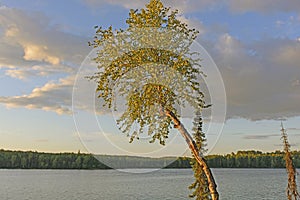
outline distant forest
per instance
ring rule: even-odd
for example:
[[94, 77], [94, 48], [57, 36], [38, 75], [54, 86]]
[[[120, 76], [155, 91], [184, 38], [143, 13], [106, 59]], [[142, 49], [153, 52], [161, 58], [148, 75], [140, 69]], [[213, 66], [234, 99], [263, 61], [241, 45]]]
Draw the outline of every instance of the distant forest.
[[[28, 151], [27, 152], [21, 151], [16, 151], [0, 150], [0, 168], [5, 169], [99, 169], [122, 168], [159, 168], [162, 166], [168, 166], [165, 168], [191, 168], [190, 164], [191, 158], [187, 157], [182, 157], [176, 158], [172, 157], [154, 158], [137, 157], [127, 156], [94, 155], [79, 153], [44, 153]], [[225, 155], [210, 155], [206, 157], [208, 163], [211, 168], [285, 168], [285, 163], [283, 157], [284, 153], [280, 151], [269, 153], [265, 153], [258, 151], [237, 151], [239, 152]], [[300, 151], [293, 151], [293, 160], [296, 168], [300, 168]], [[104, 164], [103, 163], [110, 163], [109, 167]], [[104, 161], [102, 163], [98, 160]]]

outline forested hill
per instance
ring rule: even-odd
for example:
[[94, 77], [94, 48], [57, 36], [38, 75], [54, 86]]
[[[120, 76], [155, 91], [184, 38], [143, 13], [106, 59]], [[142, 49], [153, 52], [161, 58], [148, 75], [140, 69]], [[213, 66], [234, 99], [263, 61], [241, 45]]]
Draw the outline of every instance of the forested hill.
[[[109, 169], [110, 167], [117, 168], [158, 168], [167, 164], [169, 164], [166, 168], [190, 168], [190, 163], [191, 159], [183, 157], [177, 158], [148, 158], [142, 157], [120, 156], [98, 155], [99, 158], [106, 163], [113, 163], [109, 167], [101, 163], [91, 154], [73, 153], [43, 153], [28, 151], [27, 152], [21, 151], [14, 151], [0, 150], [0, 168], [4, 169]], [[239, 152], [225, 155], [210, 155], [206, 157], [211, 168], [285, 168], [285, 163], [283, 159], [283, 152], [278, 151], [270, 153], [263, 153], [259, 151], [237, 151]], [[300, 151], [293, 151], [293, 157], [294, 163], [297, 168], [300, 168]]]

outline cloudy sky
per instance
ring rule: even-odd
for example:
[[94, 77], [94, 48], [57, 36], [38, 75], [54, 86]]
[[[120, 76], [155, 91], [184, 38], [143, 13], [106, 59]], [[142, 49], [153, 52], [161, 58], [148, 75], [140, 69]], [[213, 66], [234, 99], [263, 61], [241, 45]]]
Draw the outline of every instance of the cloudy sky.
[[[32, 150], [57, 152], [66, 151], [96, 151], [100, 153], [114, 154], [120, 152], [119, 144], [125, 148], [124, 154], [132, 151], [136, 148], [143, 149], [143, 152], [161, 150], [162, 155], [181, 155], [185, 148], [184, 142], [175, 134], [170, 140], [170, 147], [162, 150], [157, 146], [149, 147], [143, 143], [127, 147], [128, 139], [119, 135], [112, 119], [106, 116], [99, 117], [97, 122], [101, 127], [96, 126], [93, 120], [96, 116], [84, 112], [74, 121], [72, 107], [72, 92], [77, 73], [82, 63], [92, 49], [87, 45], [93, 38], [95, 24], [105, 27], [126, 28], [125, 22], [130, 8], [141, 8], [148, 2], [144, 0], [70, 0], [66, 1], [50, 0], [0, 0], [0, 148], [6, 149]], [[180, 19], [200, 31], [198, 41], [210, 55], [219, 69], [223, 79], [227, 97], [227, 113], [224, 128], [219, 137], [209, 139], [211, 153], [229, 153], [233, 151], [251, 149], [266, 151], [281, 149], [280, 132], [280, 120], [284, 120], [293, 149], [300, 149], [300, 0], [241, 0], [164, 0], [165, 5], [180, 10]], [[105, 134], [99, 135], [99, 131]]]

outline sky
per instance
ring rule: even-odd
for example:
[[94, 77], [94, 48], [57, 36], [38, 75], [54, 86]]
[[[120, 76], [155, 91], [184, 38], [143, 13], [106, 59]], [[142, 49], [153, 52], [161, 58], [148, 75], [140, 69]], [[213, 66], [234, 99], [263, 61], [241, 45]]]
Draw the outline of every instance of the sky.
[[[126, 28], [126, 20], [130, 9], [141, 8], [148, 2], [143, 0], [70, 0], [66, 1], [50, 0], [0, 0], [0, 149], [44, 151], [49, 152], [88, 152], [104, 154], [123, 154], [156, 156], [175, 155], [179, 156], [188, 154], [184, 141], [176, 131], [171, 131], [172, 135], [164, 148], [157, 144], [147, 144], [147, 137], [128, 145], [128, 139], [120, 133], [112, 117], [104, 114], [100, 115], [84, 110], [85, 106], [75, 113], [72, 104], [72, 96], [77, 74], [82, 70], [82, 64], [92, 50], [87, 43], [92, 40], [95, 32], [94, 26], [99, 25], [103, 27]], [[221, 154], [234, 152], [238, 150], [249, 150], [272, 151], [282, 149], [280, 137], [280, 123], [282, 119], [287, 131], [293, 150], [300, 149], [300, 4], [300, 0], [242, 0], [164, 0], [163, 4], [179, 11], [179, 19], [190, 26], [199, 30], [198, 41], [212, 58], [220, 73], [226, 94], [226, 120], [214, 125], [220, 128], [217, 132], [208, 134], [209, 154]], [[189, 124], [191, 120], [187, 118], [183, 122]]]

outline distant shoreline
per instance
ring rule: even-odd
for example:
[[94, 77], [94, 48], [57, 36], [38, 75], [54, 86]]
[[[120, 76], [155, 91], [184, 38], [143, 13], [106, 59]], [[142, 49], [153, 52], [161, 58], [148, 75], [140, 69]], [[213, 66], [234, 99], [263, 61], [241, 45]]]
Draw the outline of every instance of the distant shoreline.
[[[191, 164], [192, 158], [188, 157], [170, 157], [154, 158], [146, 157], [128, 156], [106, 155], [96, 155], [81, 153], [50, 153], [27, 151], [13, 151], [0, 149], [0, 169], [41, 169], [82, 170], [116, 169], [144, 169], [167, 168], [171, 168], [182, 169], [191, 168]], [[236, 169], [249, 168], [263, 169], [270, 168], [285, 168], [285, 162], [283, 158], [284, 153], [280, 151], [265, 153], [258, 151], [250, 150], [252, 151], [237, 151], [239, 152], [223, 155], [212, 155], [206, 156], [208, 163], [211, 168], [238, 168]], [[293, 151], [293, 159], [296, 168], [300, 168], [300, 151]]]

